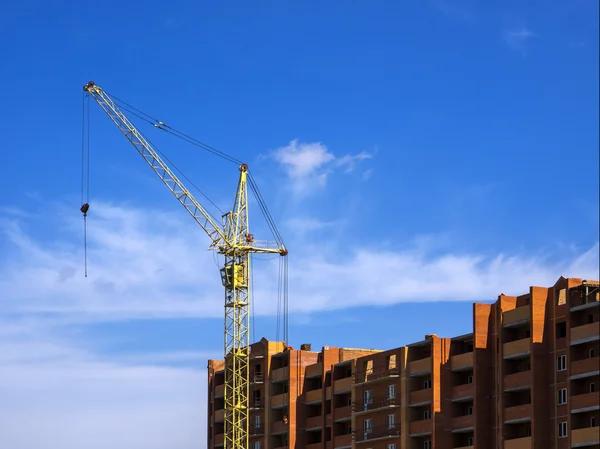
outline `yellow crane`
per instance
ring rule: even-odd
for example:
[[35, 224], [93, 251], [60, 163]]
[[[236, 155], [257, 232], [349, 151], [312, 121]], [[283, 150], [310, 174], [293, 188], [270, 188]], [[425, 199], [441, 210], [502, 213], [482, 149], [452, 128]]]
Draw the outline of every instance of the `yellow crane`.
[[[225, 418], [224, 439], [225, 449], [248, 449], [248, 418], [249, 372], [251, 280], [251, 253], [269, 253], [287, 256], [288, 252], [276, 231], [276, 242], [260, 242], [255, 240], [249, 229], [248, 206], [248, 165], [239, 164], [239, 177], [233, 209], [222, 216], [222, 224], [217, 223], [215, 219], [191, 193], [164, 161], [160, 154], [136, 128], [104, 90], [91, 81], [84, 86], [84, 90], [93, 98], [125, 136], [186, 210], [207, 234], [211, 241], [209, 248], [224, 256], [224, 266], [220, 271], [222, 283], [225, 289], [225, 311], [224, 346], [225, 370]], [[156, 121], [153, 125], [165, 131], [169, 128], [165, 123]], [[81, 209], [85, 216], [89, 208], [87, 202]]]

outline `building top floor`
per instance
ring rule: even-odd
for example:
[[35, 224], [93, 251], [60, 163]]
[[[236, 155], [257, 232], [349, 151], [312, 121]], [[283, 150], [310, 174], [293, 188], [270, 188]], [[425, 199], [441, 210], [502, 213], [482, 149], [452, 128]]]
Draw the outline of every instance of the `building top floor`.
[[[369, 382], [399, 375], [404, 369], [408, 374], [415, 375], [430, 370], [432, 359], [441, 358], [452, 361], [453, 367], [472, 366], [472, 355], [477, 348], [485, 349], [489, 344], [489, 335], [495, 326], [500, 326], [506, 335], [505, 341], [531, 337], [531, 332], [544, 332], [530, 323], [547, 320], [550, 309], [564, 307], [570, 315], [570, 327], [596, 323], [600, 320], [600, 282], [596, 281], [560, 277], [553, 287], [530, 287], [529, 292], [518, 296], [499, 295], [495, 302], [474, 303], [473, 332], [450, 338], [441, 338], [434, 334], [425, 335], [423, 340], [387, 350], [336, 347], [324, 346], [318, 351], [313, 351], [310, 344], [303, 344], [297, 350], [283, 342], [270, 341], [264, 338], [250, 346], [251, 365], [258, 366], [262, 373], [272, 373], [276, 371], [277, 377], [287, 378], [290, 374], [290, 367], [298, 368], [301, 376], [310, 379], [320, 379], [321, 384], [326, 387], [335, 381], [352, 378], [354, 383]], [[208, 371], [221, 378], [224, 366], [223, 360], [209, 360]]]

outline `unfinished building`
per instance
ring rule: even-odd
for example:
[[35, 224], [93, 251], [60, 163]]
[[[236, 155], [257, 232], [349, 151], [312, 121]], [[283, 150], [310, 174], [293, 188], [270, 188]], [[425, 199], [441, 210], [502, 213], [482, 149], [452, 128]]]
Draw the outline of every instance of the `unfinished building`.
[[[324, 347], [314, 352], [308, 344], [297, 350], [265, 339], [251, 345], [249, 423], [251, 449], [459, 449], [563, 449], [575, 447], [600, 449], [600, 287], [598, 282], [571, 278], [560, 278], [553, 287], [532, 287], [520, 297], [500, 295], [494, 303], [473, 303], [473, 326], [470, 333], [452, 338], [442, 338], [430, 333], [421, 341], [383, 351], [379, 350]], [[223, 447], [224, 385], [223, 361], [210, 360], [208, 366], [208, 449]]]

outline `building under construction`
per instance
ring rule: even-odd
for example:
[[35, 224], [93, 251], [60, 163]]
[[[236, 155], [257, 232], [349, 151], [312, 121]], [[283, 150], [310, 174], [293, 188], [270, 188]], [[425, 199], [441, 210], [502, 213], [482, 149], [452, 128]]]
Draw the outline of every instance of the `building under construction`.
[[[264, 339], [251, 345], [250, 357], [249, 426], [250, 449], [343, 449], [529, 449], [600, 448], [600, 283], [561, 277], [553, 287], [531, 287], [527, 293], [516, 297], [502, 294], [494, 303], [473, 303], [473, 326], [470, 333], [448, 339], [428, 334], [424, 340], [387, 350], [354, 349], [326, 347], [314, 352], [308, 343], [297, 349]], [[224, 361], [210, 360], [208, 364], [208, 449], [224, 446]]]

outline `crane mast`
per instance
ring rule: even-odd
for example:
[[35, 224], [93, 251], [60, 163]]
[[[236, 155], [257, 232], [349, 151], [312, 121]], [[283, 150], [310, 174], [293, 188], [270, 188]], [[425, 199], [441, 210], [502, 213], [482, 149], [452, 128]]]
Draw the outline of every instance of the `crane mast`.
[[177, 199], [209, 237], [211, 242], [209, 248], [224, 256], [224, 265], [220, 272], [222, 284], [225, 290], [224, 307], [225, 311], [224, 342], [225, 376], [225, 413], [224, 444], [225, 449], [248, 449], [249, 419], [248, 415], [250, 328], [250, 313], [251, 253], [269, 253], [284, 256], [288, 253], [283, 244], [263, 243], [257, 242], [249, 231], [247, 180], [248, 167], [245, 163], [239, 166], [239, 177], [235, 199], [232, 211], [222, 216], [223, 223], [219, 224], [195, 198], [168, 166], [149, 142], [135, 127], [104, 90], [91, 81], [83, 87], [104, 111]]

